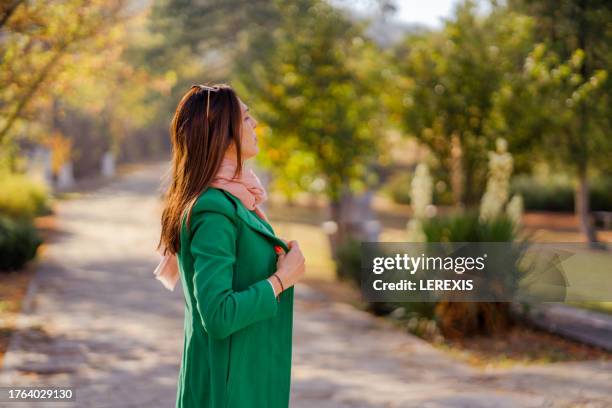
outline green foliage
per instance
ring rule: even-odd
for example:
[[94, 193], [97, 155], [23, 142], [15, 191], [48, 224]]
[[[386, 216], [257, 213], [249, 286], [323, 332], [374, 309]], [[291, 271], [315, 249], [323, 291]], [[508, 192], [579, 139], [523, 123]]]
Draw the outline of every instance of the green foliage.
[[[493, 333], [505, 330], [512, 322], [508, 303], [498, 302], [441, 302], [372, 302], [368, 308], [376, 314], [387, 314], [393, 311], [392, 316], [406, 321], [409, 331], [416, 335], [424, 337], [435, 337], [441, 334], [447, 337], [459, 337]], [[478, 211], [472, 210], [465, 213], [437, 217], [424, 220], [423, 225], [428, 242], [513, 242], [517, 240], [518, 231], [512, 220], [504, 216], [485, 222], [479, 220]], [[361, 258], [359, 241], [347, 241], [338, 249], [337, 274], [340, 279], [347, 279], [359, 286], [361, 281]], [[509, 257], [518, 261], [522, 255], [522, 250], [519, 246]], [[517, 281], [517, 277], [506, 276], [506, 282], [512, 284]], [[495, 275], [495, 266], [484, 271]], [[513, 273], [518, 274], [523, 273], [516, 267]]]
[[337, 253], [336, 268], [336, 274], [339, 279], [352, 281], [358, 285], [360, 285], [361, 279], [361, 246], [360, 242], [354, 239], [348, 239], [339, 245]]
[[[525, 209], [531, 210], [572, 212], [574, 208], [575, 191], [571, 180], [564, 178], [553, 178], [545, 180], [541, 180], [525, 175], [514, 177], [511, 186], [512, 194], [518, 193], [523, 197]], [[612, 211], [612, 178], [601, 177], [596, 179], [591, 184], [590, 193], [591, 211]]]
[[[360, 242], [354, 239], [348, 238], [338, 246], [336, 264], [336, 275], [338, 279], [350, 282], [358, 288], [361, 288], [361, 246]], [[416, 316], [428, 319], [433, 318], [435, 303], [431, 302], [372, 302], [368, 304], [368, 309], [373, 313], [377, 315], [385, 315], [399, 308], [402, 308], [402, 317], [411, 317]]]
[[588, 218], [590, 209], [588, 185], [588, 176], [592, 167], [596, 167], [605, 172], [611, 171], [612, 140], [609, 136], [612, 131], [612, 84], [610, 68], [612, 61], [612, 31], [609, 26], [612, 15], [612, 3], [604, 0], [583, 1], [565, 0], [513, 0], [509, 3], [512, 8], [531, 15], [536, 22], [536, 45], [526, 60], [523, 68], [495, 98], [496, 115], [490, 126], [497, 132], [515, 134], [527, 159], [539, 151], [548, 161], [573, 171], [577, 179], [575, 211], [579, 217], [581, 228], [589, 242], [597, 241], [596, 233]]
[[610, 65], [612, 40], [612, 31], [610, 31], [610, 21], [612, 21], [612, 4], [607, 0], [589, 0], [585, 1], [567, 0], [509, 0], [509, 5], [513, 9], [533, 17], [537, 23], [535, 27], [536, 40], [546, 43], [562, 59], [568, 59], [579, 48], [586, 52], [587, 66], [586, 75], [591, 75], [593, 71], [600, 69], [608, 69]]
[[588, 163], [604, 163], [612, 153], [612, 145], [609, 136], [611, 130], [608, 115], [609, 94], [606, 88], [608, 73], [603, 69], [595, 71], [590, 75], [585, 75], [585, 53], [578, 48], [568, 60], [561, 60], [543, 44], [538, 44], [528, 56], [522, 69], [494, 95], [494, 113], [488, 123], [489, 129], [493, 132], [510, 139], [510, 149], [522, 151], [524, 160], [532, 160], [534, 151], [540, 152], [550, 163], [573, 170], [579, 169], [586, 173]]
[[500, 216], [490, 221], [481, 221], [477, 211], [471, 210], [463, 214], [441, 216], [423, 220], [423, 229], [427, 238], [427, 242], [513, 242], [517, 237], [517, 230], [512, 220], [505, 216]]
[[0, 177], [0, 191], [3, 191], [0, 195], [0, 213], [15, 218], [30, 218], [50, 212], [50, 203], [48, 193], [44, 185], [35, 182], [23, 175], [13, 174], [2, 174]]
[[[379, 96], [382, 92], [381, 81], [381, 54], [374, 44], [365, 37], [362, 27], [348, 19], [342, 12], [322, 0], [284, 2], [277, 4], [282, 18], [279, 27], [272, 31], [259, 32], [250, 38], [248, 50], [237, 61], [236, 82], [239, 92], [253, 109], [261, 124], [263, 161], [279, 179], [294, 178], [293, 185], [300, 189], [307, 180], [321, 179], [325, 182], [323, 192], [333, 200], [338, 200], [344, 186], [356, 188], [364, 187], [368, 167], [375, 160], [381, 138], [383, 126]], [[298, 154], [300, 163], [296, 164], [294, 154]], [[300, 172], [290, 171], [300, 167]]]
[[[76, 177], [84, 173], [99, 173], [101, 155], [109, 150], [118, 155], [122, 143], [130, 136], [146, 132], [146, 142], [140, 142], [139, 149], [158, 153], [162, 150], [160, 140], [166, 140], [167, 125], [176, 102], [170, 97], [170, 89], [179, 75], [193, 68], [195, 58], [169, 58], [170, 63], [158, 71], [151, 61], [139, 58], [139, 50], [151, 48], [161, 37], [154, 38], [146, 28], [149, 4], [137, 4], [123, 0], [18, 1], [1, 8], [0, 36], [3, 42], [0, 49], [0, 161], [9, 162], [11, 171], [18, 171], [23, 149], [41, 144], [53, 150], [54, 172], [68, 160], [72, 160]], [[59, 139], [70, 142], [65, 152], [58, 153], [53, 142]], [[150, 132], [154, 125], [162, 126], [163, 132]], [[167, 66], [171, 65], [182, 69], [175, 72]]]
[[[438, 330], [446, 337], [454, 338], [470, 336], [480, 334], [491, 334], [505, 330], [511, 323], [509, 303], [499, 302], [455, 302], [442, 301], [429, 303], [415, 302], [398, 304], [409, 311], [413, 311], [413, 315], [433, 319]], [[423, 221], [423, 228], [428, 242], [515, 242], [518, 237], [518, 229], [511, 219], [505, 216], [500, 216], [490, 221], [481, 221], [477, 211], [471, 210], [465, 213], [455, 214], [431, 218]], [[514, 252], [508, 255], [517, 264], [522, 255], [522, 250], [519, 246]], [[517, 276], [504, 276], [504, 282], [511, 285], [518, 280]], [[491, 266], [484, 271], [492, 279], [495, 275], [497, 267]], [[518, 268], [514, 268], [514, 275], [518, 275], [522, 273]]]
[[0, 215], [0, 271], [18, 270], [28, 261], [34, 258], [37, 249], [42, 242], [35, 227], [30, 219], [22, 219], [18, 220]]
[[612, 176], [607, 178], [601, 178], [594, 181], [591, 185], [592, 188], [590, 192], [590, 196], [591, 210], [596, 211], [612, 211]]
[[[130, 42], [128, 51], [129, 59], [134, 65], [143, 66], [162, 83], [166, 85], [162, 98], [150, 91], [145, 106], [155, 105], [156, 121], [165, 134], [177, 103], [193, 83], [202, 83], [230, 82], [237, 61], [247, 53], [245, 47], [248, 39], [260, 32], [272, 32], [281, 20], [275, 0], [252, 1], [248, 0], [206, 0], [202, 1], [166, 0], [156, 0], [151, 2], [150, 15], [146, 22], [147, 30], [143, 30], [141, 37]], [[151, 86], [141, 86], [146, 90]], [[143, 143], [149, 143], [148, 139]]]
[[481, 195], [485, 184], [487, 152], [493, 144], [496, 136], [486, 131], [485, 125], [492, 113], [493, 94], [501, 87], [509, 73], [519, 70], [522, 61], [531, 48], [531, 31], [532, 21], [526, 16], [511, 12], [502, 7], [494, 7], [492, 12], [484, 17], [477, 14], [475, 1], [465, 1], [457, 8], [454, 16], [446, 22], [444, 29], [439, 32], [429, 32], [409, 36], [396, 52], [399, 75], [404, 81], [397, 80], [401, 90], [395, 106], [399, 112], [404, 129], [429, 147], [447, 170], [445, 182], [450, 185], [451, 161], [451, 137], [457, 138], [461, 149], [461, 166], [463, 170], [463, 180], [464, 202], [475, 203]]
[[[50, 98], [77, 93], [76, 89], [90, 85], [86, 77], [89, 73], [96, 77], [96, 83], [103, 81], [110, 73], [121, 35], [118, 23], [124, 16], [124, 1], [78, 0], [63, 2], [33, 1], [17, 1], [14, 6], [8, 9], [0, 26], [3, 43], [0, 53], [0, 69], [4, 74], [0, 79], [0, 143], [11, 137], [22, 137], [37, 132], [43, 133], [40, 128], [29, 126], [25, 132], [24, 128], [30, 121], [42, 126], [45, 124], [36, 121], [42, 107], [49, 106]], [[105, 75], [99, 75], [103, 66]]]
[[[167, 58], [176, 57], [176, 50], [186, 49], [193, 55], [215, 49], [233, 53], [240, 53], [240, 37], [259, 31], [273, 31], [282, 17], [277, 6], [279, 2], [274, 0], [253, 1], [247, 0], [207, 0], [198, 2], [179, 0], [156, 0], [151, 10], [152, 24], [151, 31], [159, 41], [152, 49], [151, 60], [155, 65], [162, 66], [167, 65]], [[299, 3], [294, 0], [290, 3]]]
[[388, 194], [394, 202], [402, 204], [411, 204], [410, 193], [410, 188], [412, 179], [412, 175], [404, 172], [393, 175], [387, 182], [386, 182], [382, 189], [388, 193]]
[[[350, 237], [338, 245], [336, 264], [336, 275], [338, 279], [350, 282], [358, 288], [361, 287], [361, 242]], [[373, 313], [377, 315], [384, 315], [389, 313], [398, 307], [396, 303], [382, 302], [373, 302], [368, 304], [368, 309]]]

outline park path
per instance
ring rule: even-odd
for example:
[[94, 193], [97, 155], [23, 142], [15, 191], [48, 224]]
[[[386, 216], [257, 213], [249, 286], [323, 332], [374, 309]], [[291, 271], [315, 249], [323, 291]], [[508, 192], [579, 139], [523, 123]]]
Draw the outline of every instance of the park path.
[[[161, 177], [166, 168], [163, 164], [145, 166], [93, 192], [59, 205], [58, 215], [60, 231], [49, 245], [32, 282], [16, 332], [9, 346], [0, 375], [0, 386], [71, 386], [76, 389], [77, 403], [47, 405], [51, 407], [127, 408], [132, 407], [173, 407], [182, 345], [183, 301], [180, 286], [172, 294], [151, 276], [157, 259], [154, 249], [157, 240], [159, 207], [158, 192]], [[297, 285], [296, 296], [292, 390], [292, 408], [391, 407], [603, 407], [612, 405], [612, 364], [587, 362], [488, 370], [478, 370], [458, 362], [419, 339], [393, 329], [386, 323], [347, 305], [334, 302], [307, 285]], [[0, 402], [0, 406], [24, 407], [23, 403], [10, 405]]]

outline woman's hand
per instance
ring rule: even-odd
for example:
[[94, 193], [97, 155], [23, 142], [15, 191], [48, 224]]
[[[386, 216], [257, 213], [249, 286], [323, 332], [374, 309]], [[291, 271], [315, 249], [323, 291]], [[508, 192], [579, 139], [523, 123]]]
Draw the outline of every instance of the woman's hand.
[[[277, 263], [277, 269], [276, 273], [282, 282], [284, 290], [292, 286], [303, 278], [305, 270], [305, 259], [297, 241], [294, 240], [287, 243], [289, 248], [289, 252], [285, 254], [281, 247], [277, 249], [279, 255]], [[271, 277], [271, 282], [278, 284], [277, 279]], [[280, 294], [280, 290], [276, 292]]]

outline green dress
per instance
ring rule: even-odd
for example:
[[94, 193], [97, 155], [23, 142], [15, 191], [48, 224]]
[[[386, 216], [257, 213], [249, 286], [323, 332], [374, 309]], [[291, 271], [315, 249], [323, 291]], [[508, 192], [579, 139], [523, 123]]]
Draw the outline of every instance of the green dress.
[[198, 199], [192, 210], [190, 232], [183, 221], [181, 231], [181, 248], [177, 256], [185, 299], [184, 342], [182, 360], [179, 374], [176, 408], [285, 408], [289, 406], [292, 342], [293, 304], [293, 286], [280, 294], [280, 303], [275, 297], [271, 284], [266, 279], [275, 272], [277, 259], [273, 246], [280, 246], [287, 251], [285, 243], [276, 236], [271, 226], [243, 205], [238, 198], [223, 190], [208, 188]]

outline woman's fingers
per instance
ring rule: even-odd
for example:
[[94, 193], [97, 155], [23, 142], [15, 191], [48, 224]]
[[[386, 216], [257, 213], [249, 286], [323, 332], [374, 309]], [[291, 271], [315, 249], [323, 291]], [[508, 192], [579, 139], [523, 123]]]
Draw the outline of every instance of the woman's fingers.
[[276, 272], [286, 285], [286, 287], [290, 287], [303, 278], [305, 267], [305, 260], [301, 250], [297, 241], [293, 240], [287, 243], [289, 251], [285, 253], [281, 248], [280, 254], [276, 247], [278, 256], [277, 267], [277, 272]]
[[277, 269], [282, 265], [284, 261], [286, 256], [285, 253], [281, 252], [278, 256], [276, 266], [277, 264]]

